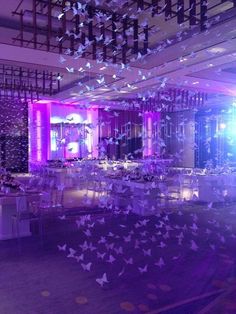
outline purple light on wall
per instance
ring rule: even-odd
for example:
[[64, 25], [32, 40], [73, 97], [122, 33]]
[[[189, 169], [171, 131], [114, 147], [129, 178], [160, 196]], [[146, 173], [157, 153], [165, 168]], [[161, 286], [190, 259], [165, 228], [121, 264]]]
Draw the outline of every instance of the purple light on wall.
[[83, 141], [83, 127], [80, 126], [87, 124], [87, 110], [79, 108], [79, 106], [57, 102], [53, 102], [51, 105], [50, 126], [51, 132], [51, 155], [50, 159], [60, 159], [64, 158], [68, 159], [76, 157], [86, 157], [88, 150], [86, 146], [86, 142]]
[[152, 155], [152, 118], [149, 116], [147, 119], [147, 138], [148, 136], [147, 141], [147, 148], [148, 156]]
[[158, 136], [159, 129], [160, 113], [158, 112], [145, 112], [143, 116], [143, 145], [144, 149], [143, 153], [144, 157], [150, 156], [155, 155], [153, 154], [159, 155]]
[[29, 161], [31, 165], [35, 163], [43, 163], [50, 158], [50, 115], [51, 103], [48, 101], [38, 101], [40, 102], [30, 103], [29, 106], [29, 132], [30, 142], [29, 157]]
[[39, 162], [41, 162], [42, 158], [42, 125], [41, 111], [37, 110], [36, 113], [36, 151], [36, 160]]
[[88, 110], [87, 115], [87, 121], [92, 125], [92, 129], [90, 129], [88, 136], [88, 141], [87, 143], [88, 147], [88, 151], [92, 153], [88, 155], [90, 156], [89, 157], [97, 158], [98, 156], [98, 149], [99, 135], [98, 116], [98, 108], [94, 108], [90, 110]]
[[[29, 104], [29, 120], [30, 140], [29, 159], [31, 164], [38, 163], [43, 163], [47, 160], [55, 158], [70, 158], [82, 156], [94, 157], [98, 156], [98, 108], [86, 109], [82, 109], [73, 105], [63, 104], [59, 102], [53, 102], [46, 100], [42, 100]], [[64, 126], [64, 130], [68, 135], [67, 141], [71, 136], [71, 140], [58, 148], [58, 143], [57, 138], [60, 139], [61, 134], [57, 134], [57, 136], [51, 136], [56, 132], [53, 129], [53, 124], [60, 124]], [[87, 131], [86, 139], [84, 143], [76, 142], [75, 129], [72, 124], [84, 124]], [[73, 126], [71, 130], [74, 135], [70, 134], [69, 127], [70, 123]], [[62, 137], [61, 142], [62, 144], [63, 138]], [[60, 133], [61, 127], [58, 132]]]

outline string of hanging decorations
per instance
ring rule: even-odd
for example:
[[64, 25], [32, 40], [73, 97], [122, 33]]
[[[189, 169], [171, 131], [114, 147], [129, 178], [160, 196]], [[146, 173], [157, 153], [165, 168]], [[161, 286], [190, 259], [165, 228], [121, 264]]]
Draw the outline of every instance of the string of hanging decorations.
[[21, 46], [56, 52], [62, 54], [67, 54], [77, 58], [81, 57], [90, 58], [102, 62], [122, 63], [126, 65], [134, 54], [139, 54], [144, 55], [148, 53], [148, 47], [149, 39], [148, 35], [151, 28], [146, 22], [140, 21], [138, 17], [131, 18], [126, 14], [120, 14], [100, 8], [94, 7], [89, 4], [83, 4], [73, 1], [56, 1], [32, 0], [32, 6], [27, 9], [23, 8], [21, 3], [13, 14], [20, 16], [20, 32], [13, 40]]
[[[88, 58], [102, 62], [111, 62], [115, 64], [127, 64], [133, 60], [138, 60], [151, 52], [152, 46], [158, 43], [150, 43], [150, 38], [156, 27], [157, 27], [155, 17], [160, 16], [164, 16], [164, 21], [175, 20], [177, 25], [187, 24], [191, 27], [199, 26], [201, 31], [207, 30], [217, 20], [215, 14], [216, 8], [221, 6], [221, 15], [225, 11], [229, 10], [236, 6], [236, 1], [218, 0], [213, 2], [204, 0], [191, 0], [187, 1], [181, 0], [141, 0], [113, 1], [112, 6], [108, 0], [100, 2], [89, 1], [85, 3], [78, 1], [54, 0], [56, 1], [42, 0], [32, 0], [30, 5], [23, 0], [21, 0], [16, 10], [12, 13], [19, 16], [20, 25], [18, 34], [13, 40], [21, 46], [44, 50], [73, 56], [77, 58], [83, 57]], [[228, 6], [224, 6], [227, 1]]]
[[191, 110], [197, 109], [203, 107], [208, 98], [208, 94], [204, 92], [195, 92], [188, 90], [171, 88], [171, 89], [156, 92], [154, 97], [148, 97], [129, 99], [117, 99], [113, 100], [114, 104], [118, 103], [127, 110], [131, 110], [145, 112], [169, 112], [185, 110], [193, 109]]
[[27, 99], [35, 100], [39, 100], [40, 96], [45, 95], [52, 96], [60, 91], [60, 82], [59, 78], [61, 77], [59, 73], [55, 73], [44, 70], [42, 71], [37, 70], [19, 66], [15, 66], [4, 64], [0, 64], [0, 99], [23, 99], [27, 102]]

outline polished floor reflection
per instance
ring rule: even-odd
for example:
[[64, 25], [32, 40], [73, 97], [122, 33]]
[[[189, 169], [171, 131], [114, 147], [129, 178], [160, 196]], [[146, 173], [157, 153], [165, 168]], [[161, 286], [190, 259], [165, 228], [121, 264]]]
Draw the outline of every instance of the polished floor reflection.
[[[102, 214], [52, 219], [45, 221], [44, 248], [40, 247], [36, 226], [31, 226], [36, 236], [22, 239], [22, 255], [18, 254], [16, 240], [2, 241], [1, 246], [0, 302], [0, 312], [9, 314], [34, 313], [96, 313], [123, 313], [128, 312], [143, 313], [235, 313], [234, 295], [236, 278], [235, 269], [235, 244], [236, 240], [235, 205], [231, 204], [218, 206], [191, 206], [179, 208], [150, 217], [140, 217], [133, 214]], [[103, 278], [105, 273], [108, 282], [99, 280]]]

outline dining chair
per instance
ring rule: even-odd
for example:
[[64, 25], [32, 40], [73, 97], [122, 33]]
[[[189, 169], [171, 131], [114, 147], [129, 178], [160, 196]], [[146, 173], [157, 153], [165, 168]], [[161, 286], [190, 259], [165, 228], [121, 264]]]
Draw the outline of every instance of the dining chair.
[[39, 205], [39, 209], [42, 213], [43, 214], [47, 212], [50, 212], [52, 209], [52, 191], [50, 189], [47, 191], [42, 191], [40, 197]]
[[57, 210], [61, 209], [61, 211], [64, 207], [64, 199], [65, 185], [63, 184], [59, 184], [56, 189], [56, 194], [55, 203], [53, 205], [55, 206], [53, 207], [57, 209]]

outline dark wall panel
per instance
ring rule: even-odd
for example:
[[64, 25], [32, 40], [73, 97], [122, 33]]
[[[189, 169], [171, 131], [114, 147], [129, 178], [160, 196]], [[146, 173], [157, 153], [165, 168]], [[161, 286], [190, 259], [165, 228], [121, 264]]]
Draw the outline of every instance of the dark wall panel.
[[16, 172], [28, 172], [28, 104], [17, 101], [9, 100], [1, 100], [0, 103], [0, 162], [2, 166], [6, 167], [9, 171]]

